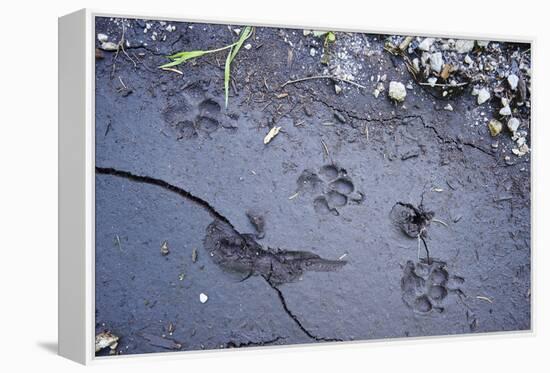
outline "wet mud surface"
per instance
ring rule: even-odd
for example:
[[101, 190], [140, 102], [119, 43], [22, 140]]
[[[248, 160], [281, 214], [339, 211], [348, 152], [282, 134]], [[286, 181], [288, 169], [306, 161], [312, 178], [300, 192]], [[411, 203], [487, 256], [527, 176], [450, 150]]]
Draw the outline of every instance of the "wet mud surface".
[[[100, 50], [96, 59], [96, 208], [95, 317], [97, 333], [109, 331], [120, 338], [112, 353], [126, 354], [491, 332], [530, 329], [530, 156], [511, 156], [512, 139], [500, 135], [497, 151], [486, 125], [477, 125], [477, 117], [491, 113], [494, 101], [479, 107], [470, 94], [457, 94], [445, 100], [414, 82], [403, 104], [395, 104], [385, 94], [375, 97], [369, 76], [386, 74], [388, 80], [413, 81], [404, 63], [383, 50], [384, 36], [361, 35], [359, 41], [374, 53], [352, 57], [355, 80], [368, 90], [340, 81], [342, 91], [337, 94], [331, 79], [313, 79], [280, 87], [289, 80], [323, 73], [320, 57], [309, 51], [318, 44], [297, 30], [258, 27], [249, 41], [251, 48], [241, 49], [232, 67], [228, 105], [225, 109], [223, 81], [225, 54], [212, 54], [177, 67], [183, 74], [156, 68], [167, 61], [165, 55], [181, 50], [210, 49], [232, 43], [237, 36], [225, 25], [169, 23], [177, 28], [169, 33], [156, 20], [145, 34], [146, 21], [97, 19], [95, 30], [118, 42], [122, 34], [130, 43], [121, 53]], [[262, 141], [272, 126], [281, 126], [280, 133], [267, 144]], [[360, 37], [337, 33], [336, 44]], [[453, 111], [442, 110], [447, 102], [452, 103]], [[108, 348], [97, 355], [109, 355]]]

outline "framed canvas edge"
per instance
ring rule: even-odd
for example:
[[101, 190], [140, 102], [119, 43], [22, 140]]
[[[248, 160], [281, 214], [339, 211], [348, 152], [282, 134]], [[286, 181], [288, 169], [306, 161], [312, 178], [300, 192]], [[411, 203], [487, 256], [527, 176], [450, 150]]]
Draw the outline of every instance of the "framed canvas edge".
[[[84, 143], [85, 169], [84, 200], [85, 206], [84, 263], [71, 263], [84, 269], [84, 307], [80, 309], [67, 304], [59, 283], [59, 308], [67, 307], [75, 313], [82, 313], [81, 317], [85, 320], [84, 338], [77, 347], [83, 352], [82, 357], [76, 358], [62, 353], [61, 348], [59, 354], [83, 364], [102, 364], [112, 360], [141, 359], [180, 359], [184, 356], [200, 356], [204, 354], [225, 354], [229, 351], [221, 350], [189, 351], [95, 357], [95, 185], [95, 61], [94, 57], [95, 33], [95, 17], [118, 17], [134, 19], [143, 19], [222, 24], [247, 24], [265, 27], [276, 27], [306, 29], [332, 29], [336, 31], [445, 37], [529, 43], [534, 56], [536, 52], [536, 37], [517, 36], [498, 34], [486, 34], [481, 37], [473, 33], [449, 34], [432, 30], [419, 29], [379, 28], [375, 30], [356, 26], [348, 27], [339, 27], [326, 22], [314, 24], [293, 24], [282, 22], [256, 21], [248, 19], [227, 17], [216, 18], [175, 15], [168, 16], [160, 13], [116, 12], [86, 8], [62, 17], [60, 19], [78, 14], [84, 15], [85, 21], [84, 29], [85, 41], [77, 51], [64, 49], [60, 42], [59, 51], [60, 62], [66, 53], [81, 53], [85, 56], [84, 99], [82, 107], [74, 107], [75, 112], [80, 112], [84, 114], [85, 128], [82, 134]], [[534, 298], [535, 288], [533, 280], [535, 271], [533, 265], [534, 247], [532, 234], [531, 239], [531, 284], [532, 284], [530, 329], [486, 333], [379, 339], [333, 343], [288, 345], [284, 346], [268, 346], [238, 350], [238, 353], [276, 353], [289, 348], [299, 350], [314, 347], [320, 349], [357, 347], [372, 343], [388, 342], [396, 346], [422, 341], [426, 343], [439, 343], [442, 338], [455, 340], [490, 339], [507, 337], [522, 338], [535, 336]], [[61, 117], [59, 123], [59, 145], [60, 149], [59, 166], [60, 170], [64, 166], [61, 158], [62, 132]], [[59, 250], [59, 270], [68, 265], [66, 261], [62, 263], [62, 246], [60, 241]], [[535, 130], [535, 110], [531, 106], [531, 131]], [[59, 185], [72, 185], [73, 181], [63, 179], [60, 171]], [[60, 239], [63, 232], [61, 222], [62, 218], [61, 203], [62, 197], [60, 188]], [[60, 339], [59, 344], [61, 346], [61, 331], [66, 322], [59, 318]], [[60, 92], [59, 103], [60, 114], [64, 103]], [[535, 83], [533, 87], [534, 104], [536, 105]], [[531, 222], [533, 214], [533, 203], [531, 203]], [[536, 158], [532, 158], [531, 169]], [[233, 348], [230, 353], [237, 353]], [[533, 76], [535, 71], [532, 64]], [[61, 70], [59, 78], [61, 83]], [[73, 342], [77, 344], [76, 337]]]

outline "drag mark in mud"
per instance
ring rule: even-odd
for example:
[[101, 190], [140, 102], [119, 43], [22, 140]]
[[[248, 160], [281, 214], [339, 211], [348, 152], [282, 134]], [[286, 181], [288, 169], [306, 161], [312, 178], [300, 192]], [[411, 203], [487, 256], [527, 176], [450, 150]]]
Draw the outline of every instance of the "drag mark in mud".
[[204, 246], [214, 252], [213, 261], [223, 268], [247, 274], [243, 280], [253, 275], [260, 275], [277, 294], [283, 309], [298, 327], [310, 338], [317, 341], [341, 341], [340, 339], [320, 337], [309, 332], [289, 309], [283, 294], [277, 285], [295, 280], [306, 271], [317, 271], [322, 272], [338, 270], [348, 262], [340, 260], [329, 260], [321, 258], [315, 254], [303, 251], [296, 251], [265, 249], [254, 240], [252, 236], [237, 232], [229, 220], [204, 200], [179, 187], [173, 185], [163, 180], [147, 176], [136, 175], [130, 172], [113, 168], [96, 167], [96, 174], [109, 175], [124, 178], [131, 181], [159, 186], [173, 192], [205, 209], [214, 219], [207, 229]]
[[324, 259], [315, 254], [304, 251], [294, 251], [266, 248], [262, 247], [251, 235], [238, 233], [231, 225], [223, 221], [216, 220], [207, 227], [207, 231], [204, 241], [204, 247], [209, 253], [214, 262], [226, 271], [244, 274], [246, 279], [254, 275], [261, 275], [271, 284], [277, 285], [295, 281], [307, 271], [327, 272], [338, 270], [348, 262], [341, 260], [332, 260]]
[[326, 164], [321, 167], [318, 172], [308, 169], [303, 171], [297, 180], [297, 192], [302, 192], [314, 194], [313, 206], [315, 211], [319, 214], [324, 215], [330, 214], [337, 216], [340, 214], [337, 208], [341, 208], [345, 206], [350, 202], [361, 203], [365, 196], [360, 192], [356, 192], [354, 183], [348, 175], [346, 170], [333, 164]]

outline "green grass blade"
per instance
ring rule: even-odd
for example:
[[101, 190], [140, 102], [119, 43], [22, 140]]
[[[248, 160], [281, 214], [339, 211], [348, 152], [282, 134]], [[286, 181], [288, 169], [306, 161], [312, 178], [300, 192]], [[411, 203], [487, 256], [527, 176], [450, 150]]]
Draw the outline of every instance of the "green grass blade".
[[250, 26], [246, 26], [248, 27], [245, 27], [243, 31], [242, 31], [238, 40], [235, 44], [234, 48], [232, 48], [231, 55], [231, 61], [229, 62], [232, 62], [245, 40], [249, 38], [251, 36], [252, 32], [252, 27]]
[[187, 51], [183, 51], [167, 56], [171, 61], [158, 67], [161, 68], [171, 68], [192, 59], [208, 54], [230, 49], [226, 59], [224, 70], [225, 105], [227, 107], [228, 103], [229, 89], [231, 64], [246, 39], [247, 39], [251, 36], [253, 28], [250, 26], [246, 26], [239, 35], [239, 39], [235, 42], [226, 46], [220, 48], [208, 50]]
[[224, 79], [225, 99], [225, 106], [227, 109], [228, 103], [229, 86], [230, 74], [230, 66], [232, 58], [232, 53], [233, 49], [231, 49], [227, 56], [225, 64], [224, 73]]
[[246, 26], [240, 34], [238, 41], [234, 43], [226, 59], [224, 73], [224, 78], [225, 100], [225, 107], [229, 106], [228, 105], [229, 85], [230, 77], [230, 70], [231, 64], [235, 57], [245, 40], [251, 36], [252, 32], [252, 26]]
[[203, 51], [202, 50], [194, 51], [184, 51], [173, 54], [169, 56], [167, 56], [168, 58], [174, 60], [182, 58], [186, 59], [183, 61], [193, 58], [199, 57], [206, 54], [213, 53], [225, 50], [231, 48], [237, 43], [233, 43], [231, 44], [220, 48]]

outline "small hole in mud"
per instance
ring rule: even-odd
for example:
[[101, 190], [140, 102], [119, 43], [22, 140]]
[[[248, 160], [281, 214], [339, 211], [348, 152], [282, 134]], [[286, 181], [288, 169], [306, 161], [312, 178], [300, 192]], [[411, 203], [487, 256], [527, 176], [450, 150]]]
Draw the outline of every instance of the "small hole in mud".
[[219, 104], [215, 101], [211, 99], [206, 99], [199, 104], [199, 110], [201, 115], [203, 116], [207, 116], [209, 115], [214, 116], [218, 114], [220, 112], [221, 108]]
[[416, 299], [414, 303], [414, 308], [417, 312], [424, 313], [431, 311], [432, 307], [432, 305], [427, 296], [424, 295], [417, 298]]
[[430, 271], [430, 266], [424, 263], [416, 263], [415, 268], [415, 273], [420, 276], [425, 277], [426, 277], [429, 275]]
[[198, 127], [206, 132], [211, 133], [217, 130], [219, 126], [219, 122], [218, 121], [214, 119], [209, 117], [202, 116], [198, 118], [197, 123]]
[[447, 271], [442, 268], [437, 268], [432, 271], [432, 272], [430, 276], [430, 280], [432, 284], [437, 285], [443, 285], [447, 282], [448, 278], [448, 274]]
[[342, 194], [348, 194], [354, 191], [354, 187], [353, 183], [349, 180], [344, 178], [340, 178], [330, 183], [330, 187], [338, 192]]
[[177, 132], [177, 138], [178, 140], [183, 139], [188, 139], [193, 137], [197, 135], [196, 129], [192, 121], [185, 120], [185, 121], [178, 122], [174, 127]]
[[304, 170], [297, 180], [297, 184], [298, 190], [308, 192], [318, 192], [322, 189], [323, 181], [319, 178], [317, 174], [314, 173], [310, 170]]
[[326, 180], [331, 180], [335, 179], [338, 175], [338, 169], [336, 166], [332, 165], [325, 165], [320, 169], [320, 173], [325, 179]]
[[321, 196], [316, 198], [315, 199], [313, 203], [314, 207], [314, 209], [317, 213], [324, 214], [330, 214], [331, 210], [325, 197]]
[[330, 191], [327, 195], [328, 203], [331, 206], [341, 207], [346, 205], [347, 203], [347, 197], [344, 195], [338, 192], [334, 191]]
[[447, 291], [444, 286], [434, 285], [436, 286], [431, 286], [428, 294], [430, 298], [434, 300], [439, 301], [443, 300], [447, 295]]
[[174, 125], [177, 123], [182, 122], [187, 120], [189, 113], [189, 106], [186, 102], [182, 101], [182, 102], [169, 106], [163, 111], [162, 115], [164, 120], [170, 124]]
[[433, 212], [424, 210], [422, 204], [418, 207], [408, 203], [398, 202], [391, 209], [390, 216], [394, 224], [398, 227], [408, 236], [412, 238], [417, 238], [421, 233], [424, 238], [426, 235], [426, 230], [431, 220], [434, 216]]

